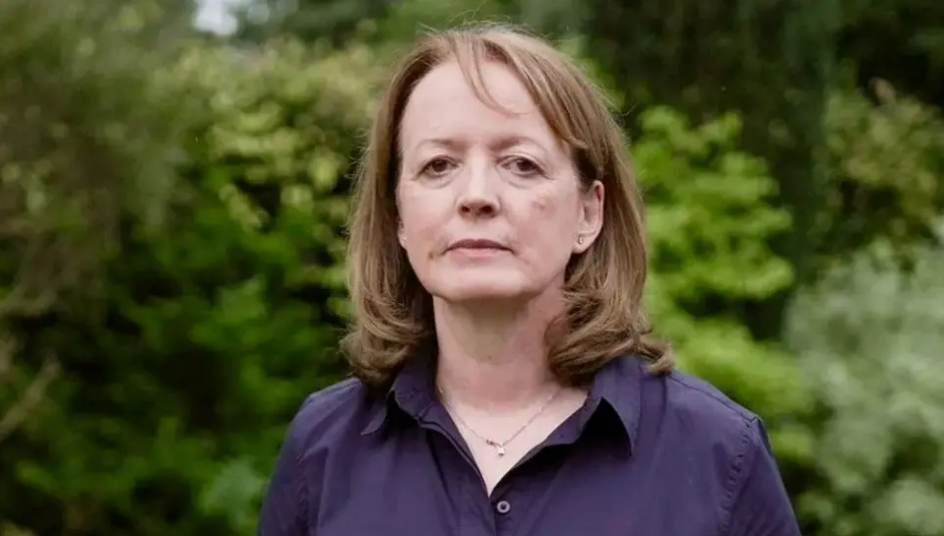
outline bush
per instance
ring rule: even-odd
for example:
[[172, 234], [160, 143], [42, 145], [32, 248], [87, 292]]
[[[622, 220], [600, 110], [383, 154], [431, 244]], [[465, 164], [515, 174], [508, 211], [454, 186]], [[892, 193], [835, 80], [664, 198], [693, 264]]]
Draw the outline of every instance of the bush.
[[798, 464], [806, 458], [810, 439], [793, 418], [805, 410], [806, 400], [795, 365], [790, 358], [772, 346], [759, 343], [733, 315], [711, 314], [710, 302], [735, 303], [742, 300], [761, 300], [774, 295], [792, 282], [792, 273], [787, 261], [773, 254], [766, 244], [769, 237], [790, 225], [789, 213], [770, 205], [777, 188], [763, 160], [740, 151], [735, 144], [741, 131], [738, 117], [729, 114], [697, 127], [690, 126], [678, 112], [658, 107], [645, 111], [640, 118], [642, 134], [632, 147], [636, 167], [647, 197], [652, 273], [646, 297], [657, 331], [667, 336], [678, 354], [681, 367], [709, 381], [769, 421], [774, 447], [781, 458]]
[[[176, 141], [187, 157], [176, 167], [180, 179], [166, 204], [163, 226], [150, 226], [128, 212], [121, 218], [120, 255], [104, 256], [106, 276], [102, 293], [91, 303], [99, 313], [55, 311], [16, 324], [24, 344], [19, 358], [27, 364], [46, 351], [55, 353], [63, 371], [41, 412], [4, 446], [4, 456], [17, 462], [2, 465], [0, 517], [40, 533], [228, 534], [234, 531], [251, 533], [257, 499], [288, 420], [308, 392], [341, 377], [343, 370], [334, 353], [343, 310], [342, 225], [347, 208], [343, 179], [369, 109], [371, 55], [357, 48], [311, 60], [318, 52], [290, 44], [277, 44], [255, 51], [196, 48], [171, 69], [177, 87], [205, 109]], [[120, 175], [133, 177], [142, 170], [132, 161]], [[33, 512], [62, 512], [60, 517]]]
[[927, 536], [944, 534], [944, 373], [941, 351], [944, 341], [944, 251], [922, 246], [909, 254], [914, 260], [913, 268], [905, 272], [898, 264], [894, 249], [877, 245], [873, 250], [861, 253], [846, 265], [833, 268], [820, 283], [800, 294], [792, 307], [787, 335], [790, 347], [798, 353], [805, 378], [817, 401], [817, 420], [812, 429], [817, 438], [814, 459], [815, 476], [799, 499], [798, 512], [816, 528], [806, 533], [834, 536]]
[[[65, 524], [76, 530], [97, 512], [100, 496], [109, 494], [110, 479], [87, 480], [86, 487], [102, 486], [104, 493], [77, 491], [74, 482], [52, 480], [56, 476], [71, 477], [83, 463], [86, 453], [70, 450], [83, 444], [69, 444], [73, 427], [82, 429], [86, 417], [81, 409], [42, 404], [45, 395], [62, 402], [77, 388], [73, 381], [51, 381], [84, 372], [89, 394], [97, 389], [100, 350], [94, 343], [71, 349], [79, 337], [95, 338], [95, 333], [38, 329], [67, 319], [100, 317], [105, 311], [99, 306], [107, 281], [107, 261], [120, 248], [121, 220], [134, 218], [145, 228], [160, 225], [167, 202], [175, 188], [175, 162], [184, 121], [179, 97], [158, 73], [175, 59], [187, 27], [187, 11], [183, 2], [107, 1], [85, 6], [66, 0], [12, 0], [0, 2], [0, 288], [0, 526], [3, 532], [18, 533], [17, 524], [50, 534]], [[98, 454], [108, 477], [109, 444], [100, 437], [83, 438], [83, 442], [103, 451]], [[115, 420], [104, 419], [99, 425], [113, 435]]]
[[849, 254], [877, 240], [882, 240], [895, 248], [899, 257], [907, 257], [913, 244], [933, 241], [935, 220], [944, 208], [944, 122], [938, 109], [909, 96], [897, 93], [887, 82], [877, 81], [871, 95], [849, 90], [835, 90], [829, 95], [826, 117], [827, 136], [824, 154], [827, 171], [831, 182], [817, 236], [808, 238], [819, 246], [820, 267], [847, 260]]

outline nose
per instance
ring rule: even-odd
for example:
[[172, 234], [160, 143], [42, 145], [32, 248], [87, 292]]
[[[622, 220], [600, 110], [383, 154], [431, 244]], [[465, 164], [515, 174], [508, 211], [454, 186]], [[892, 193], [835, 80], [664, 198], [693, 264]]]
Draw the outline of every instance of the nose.
[[467, 177], [462, 182], [462, 187], [457, 200], [458, 210], [463, 216], [473, 218], [492, 217], [500, 211], [500, 202], [497, 190], [495, 170], [487, 165], [470, 166]]

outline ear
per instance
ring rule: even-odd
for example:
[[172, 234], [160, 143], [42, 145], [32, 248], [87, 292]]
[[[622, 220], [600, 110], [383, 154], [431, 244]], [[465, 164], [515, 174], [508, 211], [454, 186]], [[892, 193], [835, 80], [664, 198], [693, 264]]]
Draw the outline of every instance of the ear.
[[603, 223], [605, 190], [601, 181], [595, 181], [581, 196], [580, 217], [578, 223], [577, 234], [574, 238], [573, 247], [573, 253], [578, 254], [585, 252], [599, 236]]
[[402, 248], [406, 249], [406, 240], [403, 228], [402, 220], [398, 220], [397, 231], [398, 242]]

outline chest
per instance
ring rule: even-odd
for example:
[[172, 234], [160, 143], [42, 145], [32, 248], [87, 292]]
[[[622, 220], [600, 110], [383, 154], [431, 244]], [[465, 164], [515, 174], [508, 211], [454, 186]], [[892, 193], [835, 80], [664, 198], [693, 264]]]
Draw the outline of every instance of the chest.
[[419, 435], [387, 442], [384, 455], [359, 456], [354, 448], [336, 454], [334, 460], [326, 460], [331, 471], [311, 510], [318, 512], [309, 522], [310, 534], [320, 536], [408, 534], [412, 536], [569, 536], [586, 533], [598, 536], [715, 536], [719, 522], [713, 496], [696, 483], [711, 475], [698, 475], [699, 467], [672, 467], [620, 455], [611, 448], [590, 448], [580, 444], [554, 446], [537, 453], [532, 459], [508, 472], [491, 492], [471, 462], [443, 435]]

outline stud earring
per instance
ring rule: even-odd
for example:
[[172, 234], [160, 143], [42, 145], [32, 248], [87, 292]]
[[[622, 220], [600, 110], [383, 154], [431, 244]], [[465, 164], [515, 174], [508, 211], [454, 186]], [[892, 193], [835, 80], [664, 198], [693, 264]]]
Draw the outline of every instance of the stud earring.
[[578, 235], [577, 238], [577, 243], [580, 245], [582, 245], [585, 239], [584, 235]]

